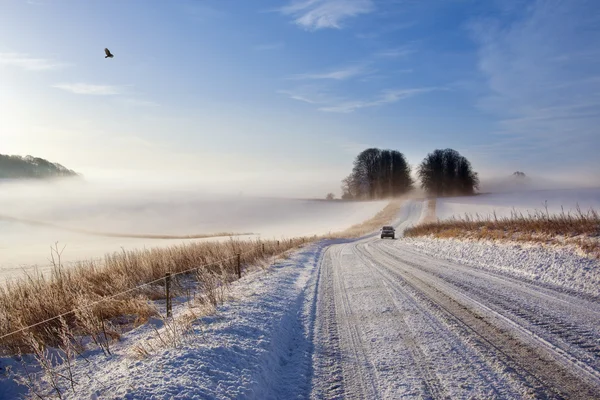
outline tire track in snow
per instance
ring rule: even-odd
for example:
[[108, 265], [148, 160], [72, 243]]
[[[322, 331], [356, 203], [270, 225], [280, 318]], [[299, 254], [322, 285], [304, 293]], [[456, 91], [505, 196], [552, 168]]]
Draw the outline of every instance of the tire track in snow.
[[377, 254], [370, 253], [382, 266], [421, 293], [441, 310], [467, 327], [507, 358], [506, 362], [513, 365], [535, 390], [537, 396], [548, 398], [595, 398], [600, 388], [593, 378], [591, 382], [572, 370], [579, 370], [577, 364], [573, 364], [571, 369], [565, 367], [564, 362], [571, 363], [569, 358], [560, 362], [556, 362], [556, 357], [564, 358], [562, 354], [558, 353], [548, 346], [530, 337], [524, 337], [515, 326], [507, 326], [505, 318], [482, 304], [459, 293], [438, 280], [434, 281], [421, 270], [418, 264], [411, 265], [406, 261], [401, 263], [379, 249]]
[[314, 383], [310, 397], [317, 399], [337, 399], [343, 396], [343, 376], [341, 364], [341, 353], [339, 345], [339, 335], [337, 327], [335, 303], [333, 297], [333, 286], [331, 250], [329, 248], [319, 262], [317, 274], [317, 288], [314, 300], [314, 314], [315, 324], [313, 336], [313, 379]]
[[[600, 342], [598, 338], [600, 331], [600, 306], [590, 301], [571, 296], [545, 288], [535, 287], [531, 284], [493, 273], [470, 269], [466, 271], [448, 262], [439, 261], [440, 268], [433, 270], [421, 261], [417, 265], [439, 278], [448, 282], [499, 312], [531, 330], [566, 353], [572, 353], [580, 361], [600, 375]], [[388, 254], [403, 263], [411, 263], [406, 257], [408, 251], [413, 261], [423, 260], [423, 254], [415, 254], [401, 245], [402, 255], [398, 253], [398, 247], [385, 244], [383, 247]]]
[[337, 325], [342, 328], [339, 333], [341, 338], [340, 346], [345, 357], [352, 357], [344, 363], [343, 374], [346, 388], [353, 396], [353, 398], [370, 399], [380, 398], [375, 382], [374, 369], [371, 361], [367, 355], [367, 351], [359, 333], [359, 326], [352, 321], [352, 311], [346, 289], [341, 274], [341, 263], [344, 251], [348, 245], [342, 245], [332, 250], [336, 256], [332, 259], [333, 269], [333, 294], [335, 306], [337, 313]]
[[[395, 296], [389, 282], [382, 276], [382, 285], [388, 293], [396, 309], [401, 316], [397, 321], [402, 339], [409, 349], [411, 355], [412, 363], [419, 373], [423, 378], [424, 394], [427, 398], [439, 399], [444, 398], [448, 398], [444, 388], [432, 367], [431, 364], [421, 348], [414, 334], [408, 325], [404, 320], [404, 313]], [[353, 249], [357, 257], [366, 264], [374, 265], [362, 255], [356, 245]]]
[[[461, 341], [461, 337], [448, 329], [437, 317], [420, 302], [409, 294], [407, 290], [400, 281], [391, 277], [379, 268], [361, 245], [356, 248], [358, 256], [362, 259], [364, 263], [372, 265], [374, 271], [381, 276], [383, 284], [387, 289], [397, 308], [409, 308], [409, 313], [414, 319], [417, 314], [417, 319], [424, 324], [426, 330], [433, 333], [437, 343], [432, 347], [429, 343], [429, 348], [423, 347], [423, 339], [404, 321], [403, 328], [406, 344], [409, 345], [414, 356], [414, 368], [418, 370], [423, 379], [423, 383], [427, 388], [427, 398], [439, 399], [452, 397], [445, 386], [454, 385], [461, 379], [456, 375], [462, 374], [462, 380], [469, 384], [461, 384], [462, 388], [453, 388], [454, 394], [459, 390], [463, 391], [463, 398], [468, 391], [465, 386], [475, 386], [479, 392], [475, 395], [475, 399], [484, 393], [485, 398], [511, 398], [518, 397], [519, 391], [510, 387], [504, 379], [498, 376], [477, 354], [472, 351]], [[453, 365], [452, 380], [444, 379], [444, 374], [447, 379], [448, 371], [441, 371], [448, 367], [448, 361], [451, 356]], [[473, 397], [472, 392], [469, 397]], [[473, 385], [476, 380], [477, 384]]]

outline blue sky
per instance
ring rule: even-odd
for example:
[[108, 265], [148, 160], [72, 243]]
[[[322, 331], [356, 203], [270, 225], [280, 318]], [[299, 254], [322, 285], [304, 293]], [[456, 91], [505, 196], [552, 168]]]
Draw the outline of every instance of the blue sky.
[[[368, 146], [401, 150], [415, 166], [432, 149], [452, 147], [468, 157], [483, 178], [522, 170], [529, 174], [579, 179], [600, 184], [600, 2], [547, 0], [348, 0], [232, 1], [228, 0], [124, 1], [9, 0], [0, 5], [0, 153], [31, 154], [54, 160], [96, 179], [194, 181], [214, 188], [240, 188], [245, 191], [319, 195], [324, 191], [338, 191], [340, 180], [349, 173], [354, 155]], [[109, 47], [116, 58], [104, 59], [103, 47]]]

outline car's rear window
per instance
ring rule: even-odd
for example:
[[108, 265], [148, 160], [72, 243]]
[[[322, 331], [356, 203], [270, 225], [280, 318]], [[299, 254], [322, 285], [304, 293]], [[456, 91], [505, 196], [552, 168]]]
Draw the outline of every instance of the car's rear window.
[[386, 230], [392, 230], [395, 229], [391, 226], [384, 226], [383, 229]]

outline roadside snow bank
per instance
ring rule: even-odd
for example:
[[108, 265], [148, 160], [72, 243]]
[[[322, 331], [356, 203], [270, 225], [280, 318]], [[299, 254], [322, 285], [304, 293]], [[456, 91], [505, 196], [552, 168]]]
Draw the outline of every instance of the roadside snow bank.
[[419, 251], [430, 256], [455, 262], [477, 268], [508, 274], [516, 277], [549, 284], [581, 293], [600, 297], [600, 261], [581, 256], [574, 251], [566, 248], [550, 248], [539, 245], [530, 244], [466, 241], [450, 239], [416, 238], [402, 238], [404, 242]]
[[[254, 272], [233, 283], [227, 293], [232, 299], [218, 307], [216, 314], [202, 318], [193, 324], [190, 333], [178, 348], [164, 348], [156, 350], [146, 358], [140, 359], [138, 349], [140, 345], [153, 341], [164, 326], [155, 330], [147, 324], [126, 334], [111, 350], [113, 354], [108, 358], [100, 353], [88, 355], [88, 363], [80, 359], [74, 367], [75, 393], [65, 384], [62, 399], [90, 399], [109, 398], [132, 399], [184, 398], [189, 399], [278, 398], [306, 397], [309, 390], [312, 347], [310, 331], [314, 317], [310, 300], [314, 289], [315, 269], [327, 242], [307, 246], [291, 255], [288, 259], [279, 261], [267, 269]], [[16, 395], [16, 388], [12, 383], [0, 378], [0, 393], [10, 391]], [[176, 318], [185, 312], [187, 307], [181, 306], [173, 310]]]

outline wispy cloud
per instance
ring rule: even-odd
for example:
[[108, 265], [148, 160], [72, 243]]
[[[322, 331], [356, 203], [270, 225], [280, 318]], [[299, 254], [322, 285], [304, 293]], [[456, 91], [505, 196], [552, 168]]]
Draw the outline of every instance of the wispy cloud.
[[372, 12], [375, 9], [373, 0], [295, 0], [290, 4], [280, 9], [282, 13], [293, 17], [296, 24], [308, 30], [315, 30], [327, 28], [342, 29], [342, 21], [349, 18]]
[[254, 46], [254, 50], [261, 51], [266, 51], [277, 50], [281, 49], [285, 47], [285, 43], [282, 41], [278, 41], [280, 42], [266, 43]]
[[345, 99], [332, 95], [323, 89], [313, 85], [304, 85], [306, 86], [299, 87], [293, 90], [281, 90], [277, 93], [283, 94], [294, 100], [304, 102], [309, 104], [318, 105], [338, 103], [343, 101]]
[[333, 70], [327, 72], [319, 73], [315, 73], [297, 74], [290, 77], [290, 79], [303, 80], [344, 80], [374, 72], [374, 71], [368, 69], [366, 64], [356, 64]]
[[440, 88], [413, 88], [411, 89], [407, 89], [387, 90], [380, 93], [375, 99], [369, 100], [358, 100], [343, 102], [337, 104], [324, 106], [319, 108], [320, 111], [343, 113], [350, 113], [363, 108], [368, 108], [380, 106], [397, 102], [401, 100], [410, 98], [419, 94], [425, 93], [437, 90], [443, 90]]
[[27, 54], [17, 53], [0, 53], [0, 65], [4, 65], [16, 67], [31, 71], [37, 71], [52, 70], [62, 68], [68, 66], [68, 64], [49, 59], [33, 57]]
[[107, 85], [100, 85], [84, 83], [60, 83], [52, 86], [52, 87], [70, 92], [75, 94], [92, 95], [118, 95], [124, 93], [123, 88], [119, 86]]
[[473, 35], [479, 46], [479, 68], [486, 82], [487, 92], [480, 99], [479, 105], [485, 110], [496, 114], [506, 135], [520, 136], [528, 139], [530, 143], [537, 143], [540, 156], [549, 159], [548, 146], [553, 147], [554, 154], [571, 158], [573, 163], [588, 155], [597, 155], [597, 128], [600, 124], [600, 56], [597, 47], [600, 42], [600, 31], [596, 30], [598, 5], [584, 0], [574, 0], [567, 3], [553, 0], [535, 2], [529, 8], [512, 10], [508, 17], [475, 21], [471, 27]]
[[300, 88], [294, 91], [279, 91], [279, 93], [288, 95], [292, 99], [315, 105], [319, 111], [338, 113], [351, 113], [360, 109], [376, 107], [397, 102], [421, 94], [438, 90], [445, 90], [444, 88], [436, 87], [415, 88], [405, 89], [390, 89], [382, 91], [370, 99], [350, 99], [341, 97], [333, 96], [310, 87]]

